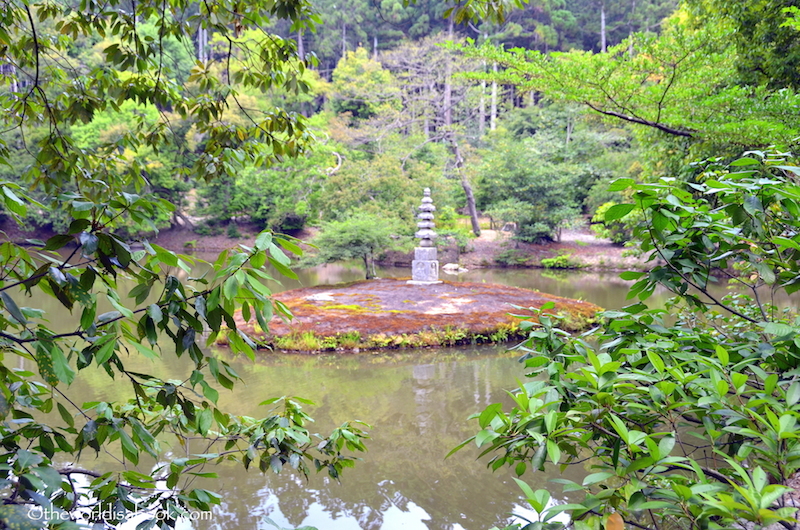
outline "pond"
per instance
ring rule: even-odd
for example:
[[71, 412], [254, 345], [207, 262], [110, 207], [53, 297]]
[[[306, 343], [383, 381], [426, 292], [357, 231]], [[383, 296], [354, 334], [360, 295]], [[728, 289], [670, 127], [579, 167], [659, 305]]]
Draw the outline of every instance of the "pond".
[[[476, 424], [466, 417], [492, 403], [508, 400], [504, 391], [515, 388], [524, 375], [515, 355], [502, 346], [458, 349], [418, 350], [340, 355], [307, 355], [263, 354], [255, 363], [231, 357], [223, 348], [216, 353], [227, 358], [247, 383], [230, 392], [220, 391], [220, 407], [239, 414], [262, 416], [268, 411], [257, 404], [273, 396], [298, 395], [316, 402], [307, 409], [316, 420], [311, 432], [325, 432], [347, 420], [358, 419], [371, 424], [368, 451], [354, 469], [346, 469], [340, 484], [321, 474], [306, 480], [293, 474], [262, 474], [231, 465], [215, 468], [221, 478], [207, 487], [223, 494], [224, 503], [206, 518], [186, 527], [232, 530], [273, 527], [264, 524], [265, 515], [283, 527], [313, 526], [321, 530], [380, 530], [398, 529], [485, 530], [514, 521], [512, 514], [532, 515], [507, 469], [490, 472], [473, 444], [445, 460], [446, 453], [475, 432]], [[614, 273], [556, 273], [538, 270], [477, 270], [461, 275], [458, 280], [508, 284], [586, 300], [610, 309], [625, 306], [626, 284]], [[300, 272], [300, 284], [290, 282], [276, 289], [359, 280], [363, 274], [357, 266], [335, 264]], [[124, 399], [128, 389], [101, 373], [88, 374], [89, 387], [71, 388], [75, 401]], [[183, 361], [169, 356], [159, 360], [133, 359], [130, 369], [178, 377], [186, 373]], [[114, 465], [110, 457], [100, 457], [97, 462], [81, 461], [83, 466], [101, 469]], [[524, 478], [536, 487], [545, 487], [547, 477], [528, 472]], [[384, 269], [379, 272], [382, 277], [409, 276], [406, 269]], [[575, 480], [589, 471], [577, 465], [568, 478]], [[208, 452], [208, 447], [189, 447], [193, 453]], [[663, 302], [667, 293], [657, 293], [656, 302]], [[568, 502], [558, 496], [554, 502]]]

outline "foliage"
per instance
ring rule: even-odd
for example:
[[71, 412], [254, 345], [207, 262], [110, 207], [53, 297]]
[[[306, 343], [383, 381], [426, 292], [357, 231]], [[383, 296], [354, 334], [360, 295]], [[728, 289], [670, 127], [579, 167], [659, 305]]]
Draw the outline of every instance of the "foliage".
[[571, 253], [562, 253], [552, 258], [543, 258], [541, 261], [541, 265], [547, 269], [574, 269], [579, 268], [582, 266], [580, 262], [576, 261], [572, 258]]
[[785, 9], [795, 7], [793, 2], [785, 0], [770, 0], [748, 3], [736, 3], [717, 0], [690, 0], [685, 3], [695, 25], [705, 25], [712, 21], [718, 24], [724, 24], [734, 30], [730, 34], [737, 51], [737, 72], [742, 82], [752, 85], [766, 84], [775, 89], [790, 87], [795, 90], [800, 88], [800, 33], [786, 24], [789, 18]]
[[369, 58], [364, 48], [359, 48], [352, 52], [348, 52], [340, 61], [333, 73], [332, 93], [330, 101], [333, 111], [337, 113], [349, 113], [354, 119], [366, 119], [398, 104], [398, 91], [393, 81], [391, 73], [383, 68], [379, 62]]
[[375, 264], [375, 257], [382, 251], [389, 250], [399, 244], [392, 238], [396, 235], [395, 222], [392, 218], [359, 212], [341, 221], [331, 221], [324, 224], [312, 241], [318, 249], [317, 255], [310, 259], [315, 263], [326, 263], [343, 260], [362, 259], [365, 269], [366, 280], [376, 277]]
[[579, 104], [610, 118], [644, 126], [640, 137], [658, 137], [655, 131], [687, 140], [698, 147], [719, 152], [741, 150], [741, 146], [765, 146], [765, 142], [788, 143], [798, 136], [795, 108], [797, 96], [791, 86], [782, 85], [780, 91], [767, 84], [742, 85], [735, 68], [741, 59], [734, 44], [735, 29], [717, 18], [695, 26], [682, 11], [670, 18], [661, 36], [635, 34], [604, 53], [577, 51], [548, 54], [520, 49], [508, 51], [485, 43], [479, 48], [464, 48], [468, 55], [503, 65], [505, 69], [494, 78], [501, 82], [515, 85], [524, 91], [541, 92], [551, 99]]
[[477, 202], [486, 214], [498, 221], [516, 223], [518, 227], [516, 237], [522, 241], [533, 242], [557, 239], [561, 228], [580, 215], [588, 189], [596, 183], [609, 180], [611, 175], [622, 176], [627, 174], [621, 164], [611, 165], [600, 161], [603, 152], [629, 152], [631, 148], [622, 135], [596, 127], [590, 127], [573, 108], [550, 105], [541, 108], [521, 110], [510, 115], [508, 121], [509, 130], [500, 130], [489, 137], [490, 143], [482, 153], [483, 159], [479, 171]]
[[[518, 475], [543, 469], [548, 461], [561, 469], [590, 460], [591, 472], [580, 484], [567, 479], [556, 479], [575, 501], [549, 506], [550, 492], [518, 482], [540, 519], [525, 528], [559, 528], [553, 517], [565, 511], [579, 527], [619, 528], [623, 522], [656, 527], [728, 528], [748, 522], [761, 526], [779, 522], [793, 529], [795, 508], [787, 504], [787, 480], [800, 469], [797, 421], [800, 410], [800, 385], [795, 378], [800, 361], [800, 318], [769, 303], [773, 295], [798, 291], [800, 166], [784, 152], [751, 152], [727, 165], [716, 159], [696, 165], [696, 179], [690, 183], [667, 178], [652, 184], [636, 184], [631, 180], [615, 183], [617, 189], [630, 188], [634, 202], [610, 207], [605, 216], [611, 221], [637, 209], [646, 220], [636, 232], [655, 267], [649, 272], [625, 272], [622, 278], [635, 281], [629, 294], [642, 300], [620, 311], [606, 311], [602, 326], [576, 338], [559, 329], [558, 319], [543, 313], [536, 328], [529, 324], [530, 338], [520, 346], [528, 375], [535, 377], [515, 391], [510, 411], [497, 402], [476, 416], [481, 430], [469, 440], [482, 448], [494, 470], [505, 465], [514, 467]], [[649, 309], [644, 302], [661, 285], [677, 295], [675, 302], [666, 309]], [[708, 287], [719, 277], [731, 280], [739, 292], [720, 299]]]
[[[0, 446], [2, 518], [4, 527], [76, 528], [84, 510], [93, 513], [86, 522], [112, 527], [145, 508], [141, 528], [174, 527], [180, 515], [220, 503], [220, 495], [194, 486], [195, 477], [215, 477], [204, 467], [230, 459], [262, 470], [325, 470], [336, 479], [354, 460], [343, 453], [364, 450], [361, 425], [345, 423], [325, 438], [310, 434], [302, 398], [269, 398], [262, 404], [270, 407], [262, 418], [236, 416], [218, 407], [219, 387], [230, 389], [239, 378], [228, 363], [209, 354], [201, 345], [225, 332], [233, 350], [254, 359], [254, 343], [236, 327], [236, 310], [265, 328], [274, 312], [288, 318], [285, 307], [272, 303], [264, 265], [271, 264], [279, 273], [293, 278], [286, 253], [300, 252], [294, 240], [262, 232], [250, 246], [224, 252], [211, 264], [163, 249], [145, 240], [133, 242], [122, 235], [150, 231], [176, 208], [169, 197], [160, 195], [153, 165], [165, 162], [177, 181], [232, 178], [243, 166], [268, 164], [303, 152], [309, 139], [302, 117], [275, 107], [264, 111], [240, 105], [247, 91], [304, 90], [303, 72], [309, 64], [297, 58], [295, 43], [260, 30], [273, 19], [284, 19], [299, 29], [312, 29], [317, 18], [303, 0], [239, 3], [222, 0], [199, 4], [174, 1], [122, 3], [115, 0], [103, 3], [6, 3], [0, 11], [0, 123], [0, 163], [23, 169], [12, 179], [0, 181], [6, 216], [19, 225], [30, 212], [59, 212], [64, 221], [47, 241], [29, 240], [24, 247], [7, 240], [0, 242]], [[98, 371], [129, 387], [128, 400], [77, 404], [70, 397], [70, 385], [80, 385]], [[190, 371], [179, 380], [130, 370], [131, 355], [153, 359], [173, 355], [186, 358]], [[225, 51], [205, 61], [176, 60], [178, 50], [192, 50], [198, 29], [211, 31], [226, 41]], [[72, 465], [80, 456], [102, 451], [117, 455], [118, 469], [91, 470]], [[158, 462], [143, 473], [136, 466], [152, 458]], [[192, 277], [194, 266], [206, 267], [203, 277]], [[50, 520], [30, 520], [29, 513], [41, 513]], [[97, 44], [100, 55], [80, 53]], [[30, 369], [18, 368], [22, 359]]]
[[478, 204], [487, 214], [499, 221], [516, 223], [518, 227], [516, 237], [524, 241], [534, 242], [558, 238], [560, 229], [576, 219], [599, 195], [594, 189], [604, 186], [613, 178], [633, 176], [639, 166], [634, 161], [638, 154], [637, 145], [623, 129], [609, 127], [590, 119], [578, 107], [543, 101], [539, 106], [516, 110], [507, 114], [503, 122], [504, 127], [488, 137], [489, 145], [483, 154], [477, 198]]
[[618, 203], [608, 202], [600, 206], [592, 218], [592, 229], [598, 237], [609, 239], [613, 244], [622, 245], [633, 241], [633, 231], [643, 220], [638, 211], [632, 211], [628, 213], [620, 218], [609, 220], [606, 219], [606, 212]]

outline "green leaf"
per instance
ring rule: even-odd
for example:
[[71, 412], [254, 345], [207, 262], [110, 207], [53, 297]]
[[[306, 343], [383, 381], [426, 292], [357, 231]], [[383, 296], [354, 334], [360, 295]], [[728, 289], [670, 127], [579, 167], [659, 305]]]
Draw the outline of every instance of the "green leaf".
[[783, 323], [775, 322], [770, 322], [766, 323], [762, 323], [765, 333], [776, 336], [782, 338], [793, 336], [796, 332], [796, 328]]
[[547, 440], [547, 452], [550, 459], [553, 464], [556, 465], [558, 464], [561, 458], [561, 451], [558, 446], [558, 444], [551, 440]]
[[82, 246], [82, 252], [84, 256], [89, 256], [95, 253], [97, 250], [99, 242], [99, 238], [95, 234], [86, 232], [81, 232], [79, 235], [79, 241]]
[[60, 415], [64, 422], [70, 427], [74, 427], [74, 418], [66, 409], [61, 403], [57, 403], [57, 408]]
[[612, 221], [620, 219], [630, 213], [636, 206], [633, 204], [617, 204], [612, 206], [606, 211], [605, 216], [605, 221]]
[[36, 453], [25, 450], [18, 450], [16, 453], [16, 458], [14, 466], [14, 470], [20, 471], [36, 466], [43, 462], [43, 457]]
[[59, 345], [55, 343], [51, 345], [50, 352], [53, 364], [53, 370], [60, 381], [68, 385], [72, 383], [75, 377], [75, 373], [70, 366], [68, 361], [61, 349]]
[[20, 216], [25, 216], [27, 213], [27, 209], [24, 203], [12, 190], [5, 186], [2, 186], [2, 191], [4, 195], [4, 202], [7, 208], [14, 213]]
[[83, 330], [87, 330], [94, 325], [94, 321], [96, 308], [96, 306], [93, 302], [92, 304], [85, 306], [82, 311], [80, 322], [81, 327]]
[[723, 367], [729, 365], [729, 356], [727, 350], [718, 343], [715, 347], [715, 351], [718, 358]]
[[635, 180], [628, 178], [620, 178], [613, 181], [610, 185], [607, 191], [614, 192], [623, 191], [635, 185]]
[[132, 344], [139, 353], [150, 359], [157, 359], [161, 356], [154, 350], [138, 342], [134, 341], [130, 341], [129, 343]]
[[270, 264], [275, 268], [278, 273], [288, 278], [296, 280], [299, 278], [296, 273], [282, 263], [275, 259], [274, 257], [270, 256], [269, 259]]
[[599, 472], [587, 475], [582, 482], [583, 486], [590, 486], [604, 481], [610, 478], [616, 476], [612, 473], [608, 472]]
[[115, 351], [117, 344], [116, 338], [113, 336], [107, 336], [99, 349], [95, 354], [94, 358], [98, 366], [100, 366], [104, 364], [111, 358]]
[[19, 323], [24, 325], [29, 324], [27, 320], [23, 315], [19, 308], [12, 298], [11, 298], [5, 290], [0, 293], [0, 300], [1, 298], [5, 307], [13, 318]]
[[663, 372], [665, 368], [665, 364], [661, 357], [654, 351], [648, 349], [646, 352], [646, 356], [653, 366], [658, 372]]
[[743, 157], [733, 161], [728, 165], [735, 167], [751, 165], [756, 165], [762, 163], [758, 160], [750, 157]]
[[148, 306], [147, 313], [153, 320], [156, 323], [160, 323], [163, 319], [163, 313], [160, 306], [154, 303]]
[[204, 408], [197, 416], [197, 432], [203, 436], [206, 436], [208, 433], [213, 421], [213, 411], [209, 408]]
[[503, 407], [501, 403], [494, 403], [482, 411], [478, 419], [478, 422], [481, 429], [484, 429], [490, 425], [492, 421], [498, 414], [502, 414], [502, 409]]
[[497, 438], [499, 434], [493, 431], [487, 430], [481, 430], [476, 434], [475, 438], [476, 446], [480, 447], [489, 442]]

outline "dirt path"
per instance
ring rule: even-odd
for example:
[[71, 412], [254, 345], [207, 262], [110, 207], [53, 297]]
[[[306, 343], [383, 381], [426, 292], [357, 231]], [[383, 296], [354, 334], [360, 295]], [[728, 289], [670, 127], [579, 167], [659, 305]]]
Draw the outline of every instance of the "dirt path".
[[[440, 264], [456, 263], [467, 269], [498, 267], [544, 267], [542, 260], [556, 258], [563, 255], [572, 266], [567, 268], [580, 268], [590, 270], [617, 270], [644, 269], [647, 265], [642, 257], [630, 256], [625, 253], [625, 248], [612, 244], [609, 240], [598, 238], [588, 229], [564, 231], [560, 242], [553, 242], [542, 244], [532, 244], [515, 241], [510, 233], [496, 230], [483, 230], [480, 237], [470, 240], [466, 252], [460, 253], [454, 246], [440, 250], [439, 255]], [[412, 254], [388, 253], [386, 263], [399, 266], [410, 266]]]

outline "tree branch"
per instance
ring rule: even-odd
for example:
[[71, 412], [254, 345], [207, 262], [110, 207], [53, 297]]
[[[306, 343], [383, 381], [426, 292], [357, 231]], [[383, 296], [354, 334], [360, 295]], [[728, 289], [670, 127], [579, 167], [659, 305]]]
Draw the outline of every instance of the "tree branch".
[[630, 122], [651, 127], [671, 135], [692, 138], [694, 137], [694, 133], [669, 127], [660, 123], [620, 113], [614, 111], [604, 110], [587, 101], [583, 103], [593, 110], [601, 114], [621, 119]]

